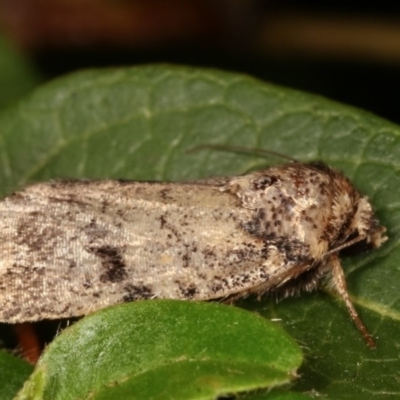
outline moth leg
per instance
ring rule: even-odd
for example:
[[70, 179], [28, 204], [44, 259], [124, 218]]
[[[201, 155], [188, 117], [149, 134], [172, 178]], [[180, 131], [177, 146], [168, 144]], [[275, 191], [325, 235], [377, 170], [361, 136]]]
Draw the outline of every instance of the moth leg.
[[20, 323], [14, 325], [14, 330], [17, 336], [22, 356], [25, 360], [32, 364], [36, 364], [40, 356], [41, 352], [41, 348], [37, 334], [32, 323], [26, 322], [28, 323]]
[[353, 305], [348, 293], [344, 273], [342, 268], [338, 257], [334, 255], [330, 257], [330, 263], [332, 270], [332, 277], [334, 286], [338, 293], [344, 301], [352, 319], [363, 336], [367, 344], [371, 348], [375, 348], [376, 346], [375, 342], [362, 321]]

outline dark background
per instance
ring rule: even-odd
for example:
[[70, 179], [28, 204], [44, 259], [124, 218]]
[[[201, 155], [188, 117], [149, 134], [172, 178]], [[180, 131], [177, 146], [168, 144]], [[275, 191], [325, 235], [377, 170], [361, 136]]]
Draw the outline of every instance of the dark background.
[[25, 54], [32, 60], [33, 64], [46, 80], [81, 68], [128, 65], [161, 62], [213, 67], [251, 74], [270, 82], [315, 93], [368, 110], [396, 122], [400, 122], [398, 102], [400, 87], [400, 4], [384, 1], [367, 4], [354, 1], [272, 1], [250, 0], [73, 0], [0, 0], [0, 30]]

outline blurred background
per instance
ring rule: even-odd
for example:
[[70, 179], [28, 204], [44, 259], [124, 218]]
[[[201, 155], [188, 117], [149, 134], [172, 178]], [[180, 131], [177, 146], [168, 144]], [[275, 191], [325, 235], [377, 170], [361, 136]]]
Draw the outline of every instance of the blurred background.
[[312, 92], [371, 111], [395, 122], [400, 122], [397, 102], [400, 90], [400, 3], [384, 1], [372, 3], [341, 1], [193, 0], [0, 0], [0, 104], [9, 103], [38, 83], [78, 69], [93, 67], [132, 65], [159, 62], [212, 67], [247, 73], [273, 83]]

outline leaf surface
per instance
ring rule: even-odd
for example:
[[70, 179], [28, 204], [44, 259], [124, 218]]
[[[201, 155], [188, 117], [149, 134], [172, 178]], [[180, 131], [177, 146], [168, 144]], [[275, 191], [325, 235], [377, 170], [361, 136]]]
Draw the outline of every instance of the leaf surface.
[[87, 398], [102, 400], [119, 398], [140, 399], [214, 399], [224, 394], [276, 386], [291, 382], [302, 359], [300, 348], [282, 329], [263, 318], [235, 307], [226, 306], [215, 303], [201, 303], [167, 300], [141, 301], [109, 308], [87, 317], [66, 330], [50, 345], [18, 398], [23, 400], [32, 398], [54, 400], [68, 398], [78, 399]]
[[21, 387], [25, 381], [33, 371], [33, 366], [22, 360], [4, 351], [0, 350], [0, 395], [0, 399], [5, 400], [9, 400], [13, 399], [16, 393]]

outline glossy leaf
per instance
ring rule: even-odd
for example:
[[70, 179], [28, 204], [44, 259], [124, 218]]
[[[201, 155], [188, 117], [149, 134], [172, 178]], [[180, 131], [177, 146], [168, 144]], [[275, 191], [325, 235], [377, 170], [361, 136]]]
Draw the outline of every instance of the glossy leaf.
[[48, 399], [81, 398], [106, 399], [124, 398], [135, 399], [212, 399], [224, 394], [270, 387], [290, 382], [295, 376], [295, 371], [301, 363], [301, 351], [295, 342], [276, 325], [254, 314], [237, 308], [214, 303], [200, 303], [168, 300], [160, 301], [155, 300], [137, 302], [109, 308], [87, 317], [64, 331], [49, 347], [20, 395], [19, 399]]

